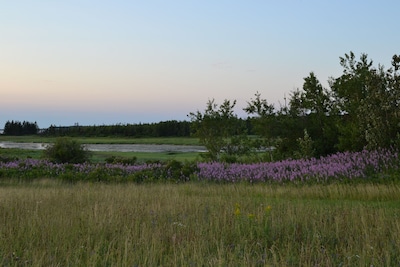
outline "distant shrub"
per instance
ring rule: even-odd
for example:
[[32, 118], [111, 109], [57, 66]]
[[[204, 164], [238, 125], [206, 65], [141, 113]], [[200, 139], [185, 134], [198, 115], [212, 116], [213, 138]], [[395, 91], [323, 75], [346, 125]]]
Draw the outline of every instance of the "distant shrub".
[[1, 162], [5, 163], [15, 161], [19, 159], [16, 157], [11, 157], [0, 155], [0, 162]]
[[44, 152], [44, 156], [53, 162], [58, 163], [82, 163], [88, 161], [90, 156], [89, 151], [86, 150], [83, 145], [69, 137], [61, 137], [57, 138], [54, 144], [49, 146]]
[[198, 171], [197, 164], [196, 162], [181, 162], [173, 159], [166, 162], [163, 166], [163, 172], [162, 177], [166, 180], [176, 182], [176, 183], [189, 181]]
[[105, 159], [105, 162], [109, 164], [117, 164], [132, 165], [136, 163], [137, 159], [137, 157], [133, 156], [129, 158], [120, 157], [114, 156], [112, 156]]

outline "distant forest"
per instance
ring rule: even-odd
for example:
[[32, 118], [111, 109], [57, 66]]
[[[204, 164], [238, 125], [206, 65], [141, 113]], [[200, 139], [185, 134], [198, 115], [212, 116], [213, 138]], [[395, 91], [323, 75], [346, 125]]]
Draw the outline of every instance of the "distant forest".
[[33, 122], [22, 121], [24, 122], [16, 121], [7, 121], [4, 126], [3, 134], [6, 135], [20, 136], [21, 135], [34, 135], [38, 133], [39, 132], [39, 128], [36, 122], [31, 123]]
[[[25, 121], [21, 122], [12, 120], [13, 121], [7, 121], [4, 127], [3, 135], [13, 136], [32, 135], [38, 135], [50, 137], [66, 136], [77, 137], [138, 137], [188, 137], [192, 135], [192, 126], [193, 122], [189, 121], [180, 121], [172, 120], [155, 123], [126, 124], [104, 125], [83, 126], [78, 124], [71, 126], [59, 126], [51, 125], [50, 127], [41, 129], [36, 122], [31, 122]], [[246, 119], [236, 118], [236, 119], [240, 125], [246, 125], [248, 135], [249, 134], [253, 134], [252, 127], [251, 118]]]
[[165, 121], [157, 123], [125, 124], [90, 126], [82, 126], [77, 124], [72, 126], [58, 126], [52, 125], [48, 128], [42, 129], [39, 128], [36, 122], [32, 123], [32, 122], [7, 121], [4, 127], [3, 135], [17, 136], [24, 135], [37, 135], [57, 137], [57, 136], [86, 137], [104, 137], [108, 136], [119, 137], [181, 137], [190, 136], [190, 128], [191, 122], [185, 121], [178, 121], [173, 120], [169, 121]]
[[51, 126], [42, 132], [41, 134], [47, 136], [62, 136], [66, 135], [71, 136], [98, 137], [112, 136], [121, 137], [177, 137], [190, 136], [190, 122], [184, 121], [177, 121], [173, 120], [171, 121], [166, 121], [157, 123], [131, 124], [102, 125], [98, 126], [81, 126], [77, 125], [68, 127], [61, 127]]

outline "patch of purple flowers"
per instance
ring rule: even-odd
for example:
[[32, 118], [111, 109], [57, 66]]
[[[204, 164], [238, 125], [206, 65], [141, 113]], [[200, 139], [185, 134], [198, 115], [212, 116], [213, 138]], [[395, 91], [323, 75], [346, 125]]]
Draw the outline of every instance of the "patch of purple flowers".
[[119, 164], [92, 164], [88, 163], [76, 164], [63, 164], [53, 163], [47, 160], [29, 159], [19, 160], [7, 162], [0, 162], [0, 171], [3, 171], [4, 176], [8, 177], [25, 178], [23, 177], [37, 178], [41, 176], [44, 177], [56, 177], [68, 173], [74, 175], [80, 175], [78, 176], [87, 175], [102, 170], [106, 175], [115, 176], [127, 176], [143, 170], [152, 170], [161, 166], [158, 164], [125, 165]]
[[383, 150], [369, 151], [365, 150], [360, 152], [349, 152], [339, 153], [329, 156], [317, 159], [317, 158], [293, 160], [286, 160], [275, 162], [270, 162], [247, 164], [227, 164], [218, 162], [204, 163], [198, 163], [199, 170], [197, 174], [199, 180], [206, 180], [228, 182], [237, 182], [241, 181], [258, 182], [262, 182], [271, 181], [275, 182], [292, 181], [299, 181], [303, 182], [311, 180], [316, 181], [326, 181], [330, 179], [338, 179], [342, 178], [347, 179], [362, 178], [366, 177], [370, 174], [376, 173], [390, 169], [398, 169], [398, 153], [391, 150]]

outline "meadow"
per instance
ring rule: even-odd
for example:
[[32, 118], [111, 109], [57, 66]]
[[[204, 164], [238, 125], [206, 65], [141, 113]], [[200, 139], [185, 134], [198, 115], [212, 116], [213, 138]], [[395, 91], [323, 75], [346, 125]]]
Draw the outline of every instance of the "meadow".
[[44, 178], [31, 183], [3, 183], [0, 189], [0, 237], [0, 265], [5, 266], [398, 266], [400, 262], [400, 184], [364, 184], [350, 185], [340, 184], [300, 186], [296, 185], [238, 184], [191, 183], [179, 184], [115, 184], [87, 183], [67, 184]]
[[[117, 163], [56, 164], [38, 157], [0, 158], [0, 266], [400, 266], [400, 203], [399, 160], [397, 151], [383, 150], [337, 153], [328, 157], [243, 164], [176, 160], [140, 162], [133, 165]], [[10, 150], [2, 150], [2, 155], [11, 156]]]
[[[113, 151], [109, 152], [105, 151], [92, 151], [90, 159], [92, 163], [104, 163], [108, 158], [113, 157], [125, 158], [127, 159], [135, 157], [138, 162], [155, 161], [159, 160], [162, 161], [175, 160], [183, 162], [186, 161], [191, 161], [195, 160], [199, 158], [200, 153], [192, 152], [119, 152]], [[10, 148], [4, 149], [0, 148], [0, 156], [2, 155], [13, 158], [17, 158], [24, 159], [29, 158], [40, 159], [43, 155], [43, 151], [39, 150], [19, 149]]]

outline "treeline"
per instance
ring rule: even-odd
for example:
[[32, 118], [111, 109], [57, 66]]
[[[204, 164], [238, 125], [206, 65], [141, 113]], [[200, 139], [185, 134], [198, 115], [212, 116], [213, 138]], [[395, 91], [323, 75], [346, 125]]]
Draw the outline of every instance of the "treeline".
[[21, 122], [19, 121], [15, 121], [11, 120], [13, 121], [7, 121], [4, 126], [4, 129], [3, 134], [6, 135], [13, 135], [17, 136], [24, 135], [33, 135], [38, 134], [39, 130], [39, 128], [36, 122], [29, 122], [25, 121]]
[[[247, 104], [243, 109], [251, 118], [251, 130], [259, 137], [255, 139], [249, 139], [246, 125], [237, 120], [237, 116], [234, 112], [236, 101], [225, 100], [221, 105], [216, 104], [213, 100], [209, 101], [204, 111], [198, 111], [190, 114], [195, 134], [199, 137], [201, 143], [207, 147], [209, 159], [226, 161], [249, 160], [273, 160], [288, 158], [318, 157], [344, 151], [360, 151], [364, 149], [400, 148], [400, 55], [394, 55], [391, 62], [392, 66], [386, 70], [381, 64], [376, 68], [366, 54], [361, 54], [360, 58], [356, 60], [355, 53], [351, 52], [340, 58], [340, 64], [343, 69], [342, 75], [336, 78], [332, 77], [329, 81], [329, 88], [323, 87], [313, 72], [304, 78], [303, 88], [291, 92], [284, 106], [276, 107], [271, 104], [258, 93]], [[263, 154], [258, 152], [263, 150], [267, 152]]]
[[169, 121], [165, 121], [157, 123], [131, 124], [102, 125], [98, 126], [82, 126], [78, 125], [63, 127], [65, 126], [56, 126], [52, 125], [48, 128], [42, 130], [40, 134], [44, 136], [66, 136], [77, 137], [75, 136], [84, 137], [104, 137], [108, 136], [113, 137], [183, 137], [190, 136], [190, 122], [186, 121], [178, 121], [173, 120]]

